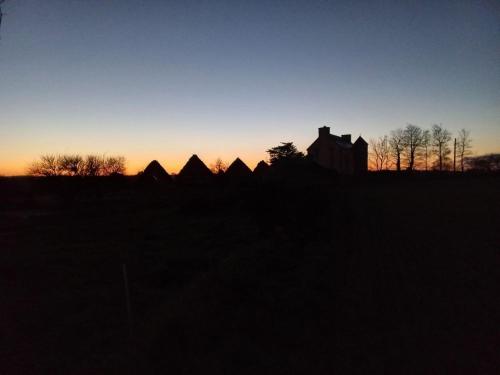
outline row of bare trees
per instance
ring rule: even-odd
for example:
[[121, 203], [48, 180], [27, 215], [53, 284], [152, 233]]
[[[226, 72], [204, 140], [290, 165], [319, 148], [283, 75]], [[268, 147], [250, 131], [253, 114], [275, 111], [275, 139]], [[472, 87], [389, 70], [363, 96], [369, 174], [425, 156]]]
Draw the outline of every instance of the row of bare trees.
[[417, 169], [427, 170], [432, 169], [441, 171], [450, 169], [457, 170], [457, 165], [461, 171], [465, 171], [467, 157], [471, 155], [472, 143], [469, 130], [461, 129], [454, 140], [452, 150], [452, 133], [439, 124], [432, 125], [431, 129], [423, 129], [413, 124], [407, 124], [405, 128], [399, 128], [390, 132], [390, 135], [385, 135], [376, 139], [370, 139], [370, 156], [372, 168], [379, 170], [395, 169], [400, 172], [403, 168], [411, 171]]
[[39, 160], [32, 163], [28, 170], [29, 175], [40, 176], [109, 176], [125, 173], [125, 158], [120, 156], [88, 155], [84, 157], [80, 155], [61, 155], [48, 154], [40, 156]]

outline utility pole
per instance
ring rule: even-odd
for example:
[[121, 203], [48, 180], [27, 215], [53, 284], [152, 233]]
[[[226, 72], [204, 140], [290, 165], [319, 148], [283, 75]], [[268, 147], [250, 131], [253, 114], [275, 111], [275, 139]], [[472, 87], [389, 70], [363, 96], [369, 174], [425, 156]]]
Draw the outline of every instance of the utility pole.
[[453, 171], [455, 174], [456, 170], [456, 153], [457, 141], [455, 137], [454, 140], [454, 146], [453, 163]]

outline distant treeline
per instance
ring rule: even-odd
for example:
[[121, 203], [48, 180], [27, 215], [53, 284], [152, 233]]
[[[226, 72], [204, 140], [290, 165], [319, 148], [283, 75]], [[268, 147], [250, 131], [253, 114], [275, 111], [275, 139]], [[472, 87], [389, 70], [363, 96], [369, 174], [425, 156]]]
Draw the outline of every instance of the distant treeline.
[[377, 139], [370, 139], [370, 156], [371, 168], [379, 171], [393, 169], [399, 171], [403, 169], [410, 170], [418, 169], [423, 170], [458, 170], [463, 171], [473, 167], [470, 163], [472, 151], [472, 142], [469, 130], [461, 129], [453, 140], [452, 133], [439, 124], [432, 125], [431, 129], [424, 129], [409, 123], [405, 128], [399, 128]]
[[87, 176], [91, 177], [100, 176], [107, 176], [125, 174], [125, 158], [121, 156], [87, 155], [88, 156], [74, 155], [58, 155], [48, 154], [43, 155], [28, 168], [28, 174], [36, 176]]
[[479, 156], [466, 158], [465, 162], [468, 167], [468, 169], [477, 171], [492, 172], [500, 172], [500, 154], [488, 154]]

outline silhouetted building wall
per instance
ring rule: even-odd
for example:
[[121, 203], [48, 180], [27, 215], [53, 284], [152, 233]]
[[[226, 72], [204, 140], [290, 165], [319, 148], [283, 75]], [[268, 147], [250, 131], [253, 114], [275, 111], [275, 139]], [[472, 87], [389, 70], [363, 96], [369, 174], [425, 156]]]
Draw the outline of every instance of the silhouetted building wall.
[[354, 142], [352, 150], [353, 150], [354, 172], [357, 174], [367, 172], [368, 168], [368, 144], [362, 137], [358, 137], [358, 139]]
[[319, 137], [311, 144], [307, 150], [308, 156], [318, 164], [326, 168], [345, 174], [357, 174], [367, 171], [368, 161], [368, 145], [361, 136], [353, 144], [351, 141], [351, 134], [346, 134], [339, 137], [330, 133], [330, 128], [326, 126], [319, 128]]

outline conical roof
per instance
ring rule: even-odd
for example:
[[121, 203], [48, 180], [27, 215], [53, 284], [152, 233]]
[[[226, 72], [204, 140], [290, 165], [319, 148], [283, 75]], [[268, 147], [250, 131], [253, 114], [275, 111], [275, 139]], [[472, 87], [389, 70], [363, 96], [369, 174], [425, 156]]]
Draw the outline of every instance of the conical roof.
[[262, 161], [259, 162], [253, 171], [254, 175], [261, 176], [267, 173], [270, 167], [266, 162], [262, 160]]
[[241, 159], [237, 158], [231, 164], [225, 172], [224, 175], [230, 177], [244, 177], [251, 176], [252, 172], [248, 166], [241, 160]]
[[152, 160], [144, 170], [142, 174], [143, 177], [146, 177], [156, 181], [165, 181], [169, 182], [173, 180], [171, 177], [161, 165], [157, 160]]
[[199, 158], [195, 153], [191, 157], [181, 170], [177, 176], [181, 178], [192, 178], [196, 179], [201, 178], [211, 178], [213, 175], [209, 169]]
[[354, 143], [355, 144], [361, 143], [366, 145], [368, 144], [360, 135]]

